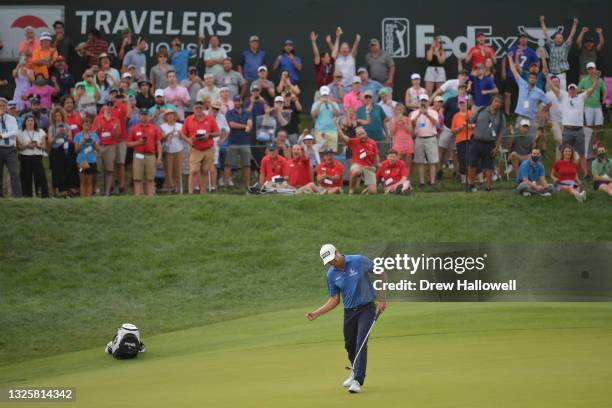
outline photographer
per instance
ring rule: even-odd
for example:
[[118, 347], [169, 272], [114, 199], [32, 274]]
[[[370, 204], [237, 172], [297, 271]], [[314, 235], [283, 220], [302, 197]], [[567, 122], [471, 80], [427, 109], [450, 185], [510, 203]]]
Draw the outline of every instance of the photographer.
[[330, 90], [328, 86], [322, 86], [319, 91], [320, 97], [312, 106], [311, 115], [314, 120], [314, 134], [317, 144], [321, 144], [338, 152], [338, 135], [335, 123], [339, 117], [341, 112], [340, 107], [337, 103], [331, 100], [330, 96]]
[[419, 184], [421, 187], [425, 185], [425, 166], [426, 160], [429, 165], [429, 185], [433, 185], [436, 180], [436, 171], [438, 160], [438, 151], [436, 135], [439, 116], [437, 111], [428, 107], [429, 98], [425, 93], [419, 96], [419, 109], [414, 111], [410, 114], [410, 118], [415, 137], [414, 150], [415, 150], [414, 161], [418, 166], [419, 178]]

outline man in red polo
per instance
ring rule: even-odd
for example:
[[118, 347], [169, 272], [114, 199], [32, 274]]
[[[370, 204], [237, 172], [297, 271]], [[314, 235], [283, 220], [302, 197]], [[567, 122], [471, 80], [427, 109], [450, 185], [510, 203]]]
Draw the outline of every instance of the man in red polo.
[[108, 101], [102, 109], [101, 113], [95, 118], [92, 127], [93, 131], [100, 137], [100, 150], [98, 154], [98, 170], [104, 174], [104, 194], [109, 196], [112, 185], [114, 168], [114, 164], [116, 159], [116, 146], [120, 137], [121, 127], [118, 119], [112, 115], [113, 102]]
[[313, 176], [312, 170], [309, 157], [306, 156], [302, 145], [296, 144], [292, 146], [292, 159], [287, 161], [287, 170], [289, 178], [289, 185], [298, 189], [312, 182]]
[[334, 159], [335, 151], [332, 149], [327, 148], [322, 153], [322, 161], [316, 168], [316, 179], [320, 188], [322, 188], [321, 193], [324, 194], [340, 194], [342, 191], [344, 171], [344, 166], [338, 161]]
[[274, 177], [288, 178], [287, 168], [287, 161], [285, 158], [278, 154], [278, 146], [274, 143], [269, 143], [267, 146], [267, 151], [260, 164], [260, 170], [259, 185], [263, 188], [267, 182], [272, 182]]
[[66, 114], [66, 121], [70, 127], [71, 133], [69, 140], [73, 140], [71, 139], [82, 130], [82, 125], [83, 121], [81, 115], [75, 109], [75, 101], [71, 95], [66, 95], [61, 98], [61, 104]]
[[214, 165], [215, 155], [213, 138], [220, 135], [219, 128], [215, 119], [213, 116], [204, 112], [204, 103], [201, 101], [197, 101], [194, 106], [194, 113], [186, 118], [182, 128], [182, 132], [184, 139], [191, 145], [189, 161], [190, 165], [189, 189], [189, 193], [193, 194], [196, 185], [199, 184], [201, 194], [206, 193], [208, 184], [209, 172]]
[[392, 149], [387, 155], [387, 159], [383, 161], [377, 171], [377, 177], [382, 181], [384, 190], [386, 194], [392, 192], [400, 194], [409, 194], [411, 190], [410, 182], [407, 178], [408, 174], [407, 168], [403, 160], [398, 160], [398, 152]]
[[114, 103], [112, 111], [112, 115], [118, 119], [120, 124], [120, 136], [116, 148], [115, 171], [119, 193], [123, 193], [125, 190], [125, 164], [127, 152], [127, 121], [131, 116], [131, 108], [126, 103], [124, 94], [122, 94], [111, 92], [110, 98]]
[[352, 149], [352, 163], [350, 168], [349, 183], [349, 195], [353, 194], [354, 188], [358, 186], [360, 181], [360, 177], [363, 175], [366, 188], [365, 192], [369, 194], [376, 194], [376, 176], [375, 167], [379, 164], [378, 149], [376, 143], [373, 139], [369, 138], [364, 128], [360, 126], [356, 128], [356, 137], [350, 139], [338, 125], [338, 130], [340, 138]]
[[151, 122], [148, 109], [142, 108], [139, 112], [139, 123], [132, 127], [127, 140], [127, 146], [133, 148], [133, 169], [134, 195], [142, 195], [144, 191], [144, 184], [143, 180], [146, 180], [146, 192], [148, 196], [153, 196], [155, 192], [154, 179], [156, 168], [161, 164], [162, 152], [162, 148], [161, 144], [162, 136], [157, 126]]

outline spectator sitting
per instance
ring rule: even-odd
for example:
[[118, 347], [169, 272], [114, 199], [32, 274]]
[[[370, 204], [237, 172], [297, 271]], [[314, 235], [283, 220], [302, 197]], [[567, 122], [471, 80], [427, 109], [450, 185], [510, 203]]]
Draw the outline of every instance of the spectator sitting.
[[593, 178], [593, 186], [595, 191], [603, 191], [612, 196], [612, 163], [609, 158], [606, 148], [602, 145], [600, 145], [597, 150], [597, 157], [591, 162], [591, 167]]
[[341, 194], [342, 190], [344, 174], [344, 166], [338, 161], [334, 159], [335, 151], [328, 148], [321, 152], [323, 161], [317, 165], [315, 172], [317, 182], [319, 187], [319, 192], [322, 194]]
[[316, 192], [316, 190], [312, 188], [313, 172], [309, 157], [305, 153], [304, 149], [302, 145], [297, 144], [292, 146], [292, 159], [288, 160], [287, 165], [287, 169], [289, 180], [289, 185], [297, 189], [297, 193], [308, 192]]
[[399, 160], [398, 151], [390, 150], [387, 155], [387, 159], [383, 161], [377, 171], [377, 178], [381, 179], [385, 193], [409, 194], [412, 190], [408, 176], [408, 171], [405, 164], [402, 160]]
[[288, 175], [287, 160], [278, 153], [278, 145], [272, 142], [267, 144], [266, 149], [266, 153], [261, 162], [260, 167], [259, 184], [263, 189], [267, 183], [271, 183], [276, 176], [284, 179], [288, 179]]
[[577, 174], [577, 166], [574, 160], [575, 151], [571, 145], [566, 145], [562, 147], [561, 154], [561, 158], [555, 162], [551, 173], [551, 177], [555, 184], [557, 191], [563, 191], [574, 196], [578, 202], [584, 202], [586, 199], [586, 193]]
[[319, 143], [315, 144], [315, 138], [311, 134], [307, 134], [302, 138], [301, 143], [304, 150], [304, 154], [309, 158], [312, 166], [316, 167], [321, 161], [319, 152], [326, 143]]
[[[292, 145], [288, 139], [288, 135], [285, 130], [281, 130], [277, 133], [275, 143], [279, 151], [279, 155], [283, 156], [286, 160], [287, 159], [291, 158], [291, 145]], [[296, 142], [297, 144], [297, 137]]]
[[541, 158], [541, 153], [539, 149], [533, 148], [528, 159], [523, 160], [517, 172], [517, 176], [516, 180], [517, 184], [517, 192], [522, 194], [523, 196], [538, 195], [546, 197], [551, 196], [553, 188], [546, 180], [544, 166], [540, 160]]

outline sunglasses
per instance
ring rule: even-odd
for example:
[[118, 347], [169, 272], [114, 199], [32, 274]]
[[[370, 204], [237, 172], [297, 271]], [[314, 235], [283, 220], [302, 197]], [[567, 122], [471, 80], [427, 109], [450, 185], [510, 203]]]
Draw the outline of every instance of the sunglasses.
[[366, 98], [372, 98], [372, 96], [368, 95], [363, 96]]

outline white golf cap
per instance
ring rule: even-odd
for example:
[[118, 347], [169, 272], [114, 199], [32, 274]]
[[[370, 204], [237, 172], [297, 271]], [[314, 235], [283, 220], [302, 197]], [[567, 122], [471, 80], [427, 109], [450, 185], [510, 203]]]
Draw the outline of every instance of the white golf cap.
[[304, 136], [303, 140], [315, 140], [314, 136], [310, 134], [308, 134]]
[[596, 68], [596, 64], [593, 62], [589, 62], [588, 64], [587, 62], [586, 68], [588, 69], [592, 68], [594, 69]]
[[45, 40], [52, 41], [52, 36], [47, 32], [43, 32], [41, 35], [39, 40], [41, 41]]
[[324, 85], [325, 86], [321, 86], [319, 91], [321, 96], [328, 96], [330, 93], [330, 89], [329, 87]]
[[361, 78], [358, 76], [354, 76], [352, 80], [352, 84], [357, 83], [361, 84]]
[[568, 89], [572, 88], [576, 89], [578, 88], [576, 84], [572, 83], [568, 85]]
[[423, 94], [419, 95], [419, 100], [424, 101], [428, 101], [429, 99], [428, 95], [426, 94]]
[[527, 119], [525, 118], [520, 120], [519, 124], [522, 128], [522, 126], [526, 126], [530, 127], [531, 125], [530, 121]]
[[411, 76], [411, 80], [418, 80], [416, 79], [420, 80], [421, 78], [421, 76], [417, 73], [413, 73]]
[[161, 89], [157, 89], [154, 94], [155, 97], [162, 96], [160, 97], [164, 97], [164, 91]]
[[325, 244], [321, 247], [320, 252], [320, 257], [322, 258], [323, 264], [324, 265], [326, 265], [335, 258], [336, 249], [334, 245], [330, 244]]
[[284, 100], [283, 96], [277, 96], [274, 98], [274, 102], [284, 102]]
[[444, 102], [444, 98], [443, 97], [438, 95], [438, 97], [437, 95], [434, 99], [434, 102]]
[[122, 78], [132, 78], [132, 76], [129, 72], [125, 72], [124, 74], [123, 72]]
[[267, 66], [263, 65], [261, 66], [259, 66], [257, 70], [259, 73], [259, 71], [263, 71], [268, 72]]

